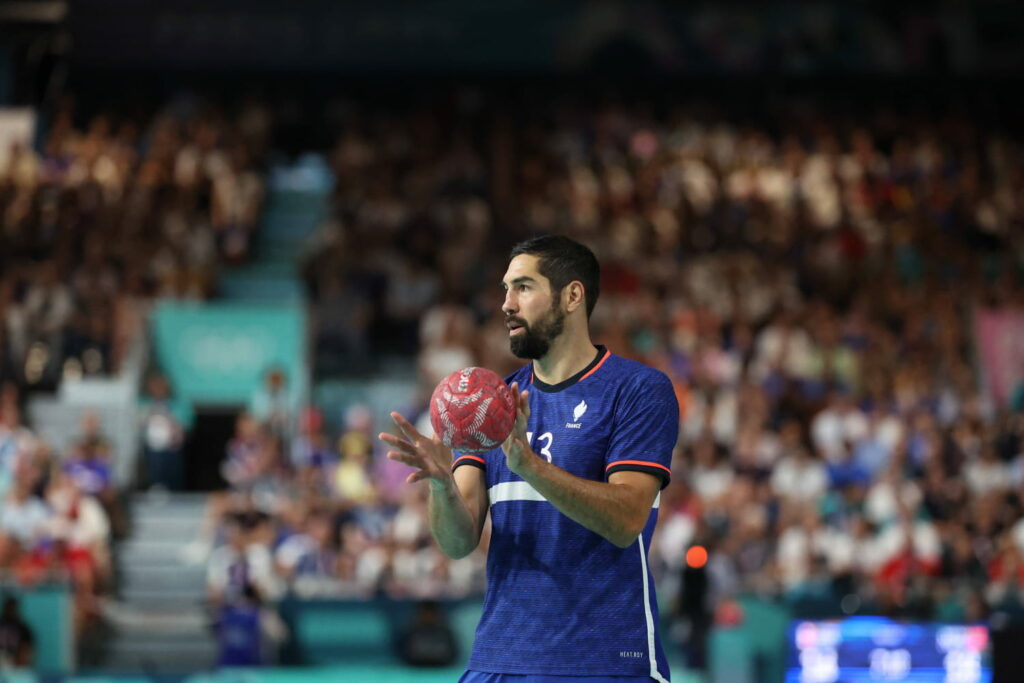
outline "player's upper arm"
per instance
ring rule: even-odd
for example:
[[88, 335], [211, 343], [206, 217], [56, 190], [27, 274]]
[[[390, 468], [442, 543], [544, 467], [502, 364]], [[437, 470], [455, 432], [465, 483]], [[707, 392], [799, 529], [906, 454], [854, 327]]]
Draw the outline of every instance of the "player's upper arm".
[[662, 484], [662, 478], [657, 475], [639, 471], [623, 470], [612, 473], [608, 478], [608, 483], [628, 489], [629, 513], [627, 523], [630, 530], [630, 542], [640, 535], [648, 521], [653, 506], [659, 495]]
[[662, 480], [658, 475], [637, 471], [623, 470], [612, 473], [608, 478], [608, 482], [629, 488], [632, 492], [639, 507], [647, 512], [651, 509], [662, 487]]
[[453, 473], [454, 479], [461, 495], [466, 502], [470, 513], [473, 519], [476, 536], [475, 540], [478, 544], [482, 532], [489, 505], [489, 501], [486, 487], [485, 472], [478, 467], [464, 466], [455, 468]]

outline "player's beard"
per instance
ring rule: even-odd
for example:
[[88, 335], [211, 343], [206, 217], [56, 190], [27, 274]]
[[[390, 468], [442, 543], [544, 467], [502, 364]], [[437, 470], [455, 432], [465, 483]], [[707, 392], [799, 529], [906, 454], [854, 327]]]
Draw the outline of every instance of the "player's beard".
[[534, 323], [530, 324], [519, 318], [512, 318], [516, 322], [521, 324], [524, 331], [520, 334], [510, 337], [510, 349], [515, 356], [525, 359], [540, 359], [547, 355], [552, 343], [561, 335], [564, 330], [566, 314], [560, 310], [559, 303], [557, 299], [546, 314]]

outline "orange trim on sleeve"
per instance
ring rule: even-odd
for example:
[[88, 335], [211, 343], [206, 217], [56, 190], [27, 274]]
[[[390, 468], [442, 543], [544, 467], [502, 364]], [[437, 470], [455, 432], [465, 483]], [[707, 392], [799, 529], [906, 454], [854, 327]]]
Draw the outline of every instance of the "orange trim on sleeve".
[[671, 471], [669, 467], [654, 462], [634, 460], [621, 460], [609, 464], [606, 468], [606, 470], [618, 465], [638, 465], [656, 467], [664, 470], [671, 475]]
[[470, 459], [475, 460], [486, 465], [486, 460], [480, 457], [471, 455], [464, 455], [455, 459], [452, 464], [454, 465], [464, 459]]
[[596, 372], [605, 362], [609, 358], [611, 354], [610, 350], [606, 349], [605, 354], [597, 364], [588, 372], [579, 379], [580, 382], [584, 380]]

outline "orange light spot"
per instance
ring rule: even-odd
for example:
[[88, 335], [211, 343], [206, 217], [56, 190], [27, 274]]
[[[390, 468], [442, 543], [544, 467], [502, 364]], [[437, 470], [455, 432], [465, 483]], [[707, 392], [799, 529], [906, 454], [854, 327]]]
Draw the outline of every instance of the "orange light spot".
[[689, 548], [686, 554], [686, 562], [688, 566], [694, 569], [698, 569], [704, 567], [707, 562], [708, 556], [706, 549], [702, 546], [697, 545]]

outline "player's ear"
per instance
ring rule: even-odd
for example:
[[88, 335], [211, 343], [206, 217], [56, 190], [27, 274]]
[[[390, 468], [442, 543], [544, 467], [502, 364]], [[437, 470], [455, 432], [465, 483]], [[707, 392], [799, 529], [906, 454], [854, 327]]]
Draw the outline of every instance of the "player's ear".
[[578, 281], [572, 281], [567, 285], [563, 291], [563, 299], [567, 312], [571, 313], [585, 304], [585, 292], [582, 283]]

